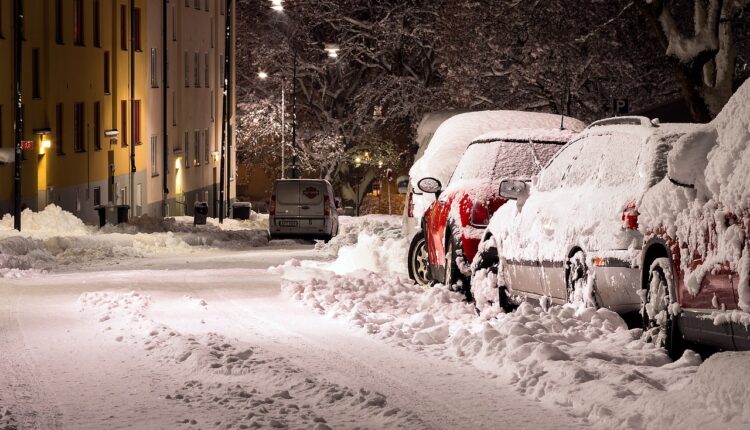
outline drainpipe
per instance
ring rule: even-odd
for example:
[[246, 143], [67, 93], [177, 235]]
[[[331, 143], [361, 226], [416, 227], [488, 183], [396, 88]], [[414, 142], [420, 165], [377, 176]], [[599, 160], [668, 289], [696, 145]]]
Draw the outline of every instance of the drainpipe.
[[15, 112], [15, 120], [14, 124], [15, 140], [14, 171], [14, 228], [21, 232], [21, 207], [22, 203], [21, 192], [21, 184], [22, 151], [23, 127], [22, 93], [21, 80], [22, 52], [23, 26], [24, 22], [23, 9], [23, 0], [13, 0], [14, 22], [14, 60]]
[[163, 173], [163, 191], [162, 214], [164, 218], [168, 215], [168, 197], [169, 193], [167, 173], [168, 169], [168, 86], [169, 79], [168, 74], [168, 4], [167, 0], [162, 0], [162, 42], [163, 46], [162, 59], [163, 80], [162, 85], [162, 116], [163, 138], [163, 163], [162, 167]]
[[225, 73], [227, 77], [226, 83], [227, 105], [227, 196], [227, 206], [226, 211], [228, 217], [231, 213], [231, 180], [233, 175], [232, 168], [232, 152], [233, 132], [232, 119], [233, 103], [231, 91], [232, 85], [232, 76], [231, 69], [233, 66], [230, 53], [232, 52], [232, 26], [233, 0], [228, 0], [227, 9], [227, 37], [225, 45]]
[[135, 124], [135, 108], [134, 104], [135, 96], [135, 34], [136, 29], [135, 24], [135, 11], [134, 0], [130, 0], [130, 59], [130, 138], [131, 142], [130, 147], [130, 197], [129, 201], [130, 205], [130, 218], [133, 218], [135, 206], [134, 197], [134, 176], [136, 171], [135, 156], [136, 135]]
[[221, 144], [220, 169], [220, 192], [219, 222], [223, 223], [225, 212], [225, 196], [226, 190], [225, 183], [229, 182], [225, 180], [226, 149], [227, 133], [227, 122], [228, 116], [227, 111], [229, 106], [228, 99], [228, 92], [229, 88], [228, 81], [229, 54], [231, 30], [230, 25], [230, 14], [231, 0], [221, 0], [226, 2], [225, 30], [224, 64], [223, 89], [222, 129]]

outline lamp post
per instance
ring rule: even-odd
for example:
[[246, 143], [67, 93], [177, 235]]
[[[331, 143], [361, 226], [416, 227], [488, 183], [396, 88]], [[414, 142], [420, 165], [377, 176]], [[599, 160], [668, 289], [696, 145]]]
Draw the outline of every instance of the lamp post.
[[14, 30], [14, 61], [15, 115], [14, 129], [15, 133], [14, 176], [14, 228], [19, 231], [21, 230], [21, 175], [22, 151], [23, 127], [22, 92], [21, 81], [22, 47], [24, 17], [23, 13], [22, 0], [13, 0]]
[[[281, 83], [281, 149], [281, 179], [285, 178], [285, 112], [285, 81], [282, 75], [280, 79]], [[259, 79], [264, 80], [268, 79], [271, 76], [267, 73], [263, 71], [258, 73]]]

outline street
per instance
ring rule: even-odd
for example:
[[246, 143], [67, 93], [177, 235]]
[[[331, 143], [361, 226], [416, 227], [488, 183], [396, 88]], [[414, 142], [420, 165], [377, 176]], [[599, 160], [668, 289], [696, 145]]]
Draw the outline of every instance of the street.
[[0, 365], [0, 428], [36, 429], [51, 428], [320, 428], [489, 428], [540, 429], [585, 428], [588, 424], [519, 394], [516, 390], [464, 363], [384, 343], [329, 318], [317, 314], [280, 295], [280, 276], [266, 270], [293, 257], [307, 260], [319, 258], [309, 244], [246, 251], [218, 250], [194, 255], [125, 260], [116, 265], [95, 265], [80, 272], [43, 274], [17, 279], [4, 279], [0, 288]]

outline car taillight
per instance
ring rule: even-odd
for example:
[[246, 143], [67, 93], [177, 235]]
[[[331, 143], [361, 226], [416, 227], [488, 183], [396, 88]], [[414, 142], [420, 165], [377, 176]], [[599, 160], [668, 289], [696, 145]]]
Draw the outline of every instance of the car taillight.
[[481, 202], [477, 201], [473, 204], [470, 216], [470, 224], [474, 226], [481, 227], [486, 227], [489, 223], [490, 217], [490, 213], [487, 207]]
[[276, 208], [276, 196], [274, 195], [271, 196], [271, 201], [269, 207], [269, 214], [275, 216]]
[[324, 196], [324, 216], [329, 216], [331, 215], [330, 198], [328, 195]]
[[629, 203], [623, 210], [621, 219], [622, 223], [622, 229], [638, 230], [638, 219], [639, 213], [637, 207], [635, 203]]
[[414, 216], [414, 208], [413, 193], [409, 193], [408, 208], [408, 212], [407, 214], [409, 218], [413, 218]]

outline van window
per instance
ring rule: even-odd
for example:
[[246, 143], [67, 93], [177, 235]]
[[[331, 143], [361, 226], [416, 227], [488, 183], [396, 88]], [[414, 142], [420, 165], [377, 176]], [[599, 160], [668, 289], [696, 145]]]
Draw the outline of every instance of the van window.
[[324, 183], [308, 182], [301, 182], [300, 185], [300, 203], [309, 204], [319, 204], [323, 201], [326, 191]]
[[295, 205], [299, 204], [299, 182], [293, 181], [278, 181], [276, 187], [276, 197], [279, 204]]

